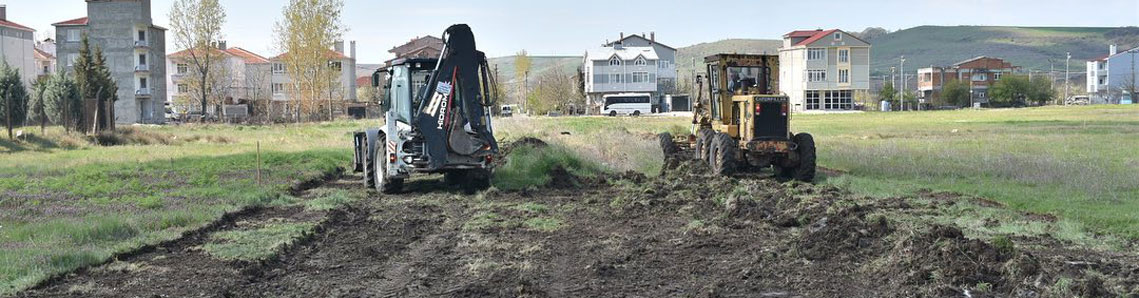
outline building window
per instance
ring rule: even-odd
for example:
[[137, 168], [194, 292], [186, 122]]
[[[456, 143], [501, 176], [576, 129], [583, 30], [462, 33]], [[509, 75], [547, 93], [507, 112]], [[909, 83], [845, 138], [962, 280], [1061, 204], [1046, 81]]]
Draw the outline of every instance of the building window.
[[623, 83], [623, 78], [622, 74], [611, 74], [610, 84], [611, 83]]
[[1106, 77], [1104, 76], [1102, 76], [1097, 79], [1098, 85], [1106, 85]]
[[841, 69], [839, 70], [838, 71], [838, 79], [839, 83], [849, 83], [849, 70], [847, 69]]
[[1106, 68], [1106, 62], [1097, 62], [1098, 69], [1101, 70], [1105, 70]]
[[176, 66], [176, 70], [177, 74], [184, 74], [188, 72], [188, 65], [186, 64], [177, 64]]
[[621, 64], [621, 60], [617, 57], [612, 57], [609, 61], [609, 65], [612, 66], [620, 66]]
[[282, 83], [273, 83], [271, 86], [271, 90], [273, 94], [283, 94], [284, 92], [284, 87]]
[[824, 96], [823, 101], [823, 109], [830, 110], [849, 110], [853, 108], [852, 94], [852, 90], [827, 90], [822, 92]]
[[987, 80], [987, 75], [983, 73], [972, 74], [972, 80], [976, 82], [982, 82]]
[[805, 102], [806, 106], [805, 109], [810, 110], [816, 110], [820, 108], [819, 91], [815, 90], [807, 90], [806, 93]]
[[647, 61], [642, 57], [639, 57], [635, 60], [634, 65], [637, 66], [643, 66], [647, 65]]
[[649, 73], [647, 72], [643, 72], [637, 71], [639, 72], [633, 72], [632, 75], [632, 83], [644, 83], [649, 81]]
[[841, 49], [839, 50], [838, 51], [838, 59], [840, 63], [849, 63], [849, 50], [847, 49]]
[[67, 30], [67, 41], [70, 42], [79, 42], [81, 39], [81, 31], [78, 29], [69, 29], [71, 30]]
[[342, 62], [338, 61], [330, 61], [329, 64], [330, 68], [336, 71], [341, 71], [342, 69]]
[[839, 41], [843, 40], [842, 39], [842, 34], [837, 32], [833, 34], [834, 38], [834, 40]]
[[138, 65], [141, 66], [145, 66], [147, 65], [146, 60], [146, 55], [144, 54], [139, 54], [138, 57]]
[[995, 73], [994, 74], [994, 80], [1000, 80], [1002, 76], [1002, 74], [1001, 72], [997, 72]]
[[825, 58], [825, 48], [809, 48], [807, 54], [807, 59], [810, 61], [817, 60], [821, 60]]
[[822, 82], [826, 81], [826, 71], [824, 70], [808, 70], [808, 74], [807, 72], [809, 82]]
[[923, 75], [922, 73], [921, 80], [923, 82], [931, 82], [932, 80], [932, 73], [924, 73]]
[[670, 67], [670, 65], [669, 61], [661, 60], [657, 62], [659, 63], [658, 64], [659, 68], [664, 69], [666, 69]]
[[188, 85], [184, 84], [178, 84], [176, 88], [177, 93], [180, 94], [184, 94], [188, 92]]
[[274, 63], [272, 66], [272, 72], [276, 74], [281, 74], [285, 72], [285, 68], [284, 64], [280, 63]]
[[136, 33], [138, 33], [138, 41], [146, 41], [146, 31], [144, 30], [140, 30]]
[[148, 88], [147, 84], [148, 86], [147, 78], [143, 77], [140, 77], [139, 80], [139, 89], [141, 90], [145, 90]]

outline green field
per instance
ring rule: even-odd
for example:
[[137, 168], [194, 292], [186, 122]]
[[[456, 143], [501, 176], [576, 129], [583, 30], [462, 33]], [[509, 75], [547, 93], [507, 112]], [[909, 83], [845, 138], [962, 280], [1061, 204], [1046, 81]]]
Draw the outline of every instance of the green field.
[[[303, 182], [336, 172], [351, 161], [350, 132], [368, 124], [360, 121], [280, 126], [177, 126], [132, 128], [134, 145], [93, 146], [82, 137], [66, 135], [56, 129], [20, 142], [0, 140], [0, 235], [0, 295], [9, 294], [52, 275], [106, 260], [112, 254], [178, 237], [182, 233], [208, 224], [225, 213], [257, 205], [297, 203], [288, 191]], [[796, 115], [793, 128], [816, 135], [821, 165], [843, 173], [822, 178], [821, 183], [839, 185], [869, 196], [910, 196], [924, 189], [953, 192], [995, 200], [1017, 210], [1056, 215], [1060, 220], [1054, 225], [1024, 227], [1076, 242], [1118, 247], [1117, 243], [1139, 239], [1139, 106], [1094, 106], [993, 110], [822, 115]], [[690, 119], [663, 117], [568, 117], [564, 118], [510, 118], [497, 121], [498, 139], [506, 141], [528, 136], [544, 139], [553, 149], [518, 152], [494, 183], [502, 189], [523, 188], [549, 180], [532, 169], [549, 169], [551, 160], [573, 161], [576, 173], [639, 171], [652, 176], [660, 172], [662, 155], [653, 136], [658, 132], [685, 133]], [[261, 257], [263, 251], [247, 249], [265, 243], [264, 235], [303, 233], [305, 226], [277, 226], [231, 237], [235, 247], [216, 247], [217, 252], [239, 259]], [[329, 193], [326, 199], [304, 202], [305, 209], [331, 209], [353, 198]], [[986, 214], [964, 209], [958, 225], [983, 224]], [[256, 183], [258, 141], [262, 150], [262, 184]], [[1088, 240], [1085, 231], [1105, 234]]]

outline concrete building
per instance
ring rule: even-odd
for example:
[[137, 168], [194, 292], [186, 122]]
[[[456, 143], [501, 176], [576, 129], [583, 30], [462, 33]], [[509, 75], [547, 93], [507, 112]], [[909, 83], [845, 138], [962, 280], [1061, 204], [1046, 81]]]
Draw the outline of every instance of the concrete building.
[[[350, 42], [349, 55], [345, 55], [344, 48], [344, 42], [340, 41], [335, 44], [333, 49], [327, 51], [326, 56], [329, 60], [329, 66], [339, 72], [337, 79], [339, 84], [338, 88], [334, 88], [332, 97], [343, 101], [356, 102], [356, 95], [356, 45], [355, 41]], [[272, 100], [279, 102], [288, 102], [292, 99], [288, 91], [288, 86], [292, 83], [292, 79], [285, 69], [287, 69], [282, 59], [290, 53], [285, 53], [270, 59], [271, 67], [271, 82]]]
[[391, 48], [388, 52], [394, 54], [395, 58], [385, 61], [385, 65], [390, 66], [390, 62], [397, 59], [408, 58], [438, 58], [444, 46], [444, 40], [430, 35], [429, 36], [417, 37], [402, 45]]
[[34, 30], [28, 27], [13, 22], [8, 19], [5, 5], [0, 5], [0, 55], [9, 66], [18, 70], [24, 84], [30, 88], [32, 82], [34, 82], [38, 75], [35, 56], [35, 49]]
[[165, 28], [154, 25], [151, 20], [151, 0], [86, 0], [88, 16], [53, 24], [56, 30], [56, 56], [62, 66], [69, 69], [77, 58], [83, 35], [87, 35], [92, 47], [101, 47], [112, 76], [118, 85], [117, 100], [114, 104], [114, 122], [119, 123], [161, 123], [165, 120], [163, 107], [167, 94], [165, 55]]
[[55, 56], [55, 44], [53, 39], [48, 38], [43, 41], [37, 42], [34, 50], [35, 52], [36, 73], [37, 77], [45, 77], [55, 73], [58, 70], [57, 65], [57, 60]]
[[813, 111], [828, 110], [833, 111], [850, 110], [854, 109], [854, 98], [860, 96], [868, 96], [870, 84], [869, 73], [869, 61], [871, 44], [841, 30], [824, 30], [793, 31], [783, 36], [783, 44], [779, 50], [780, 72], [779, 81], [780, 91], [788, 96], [795, 111]]
[[656, 41], [654, 33], [650, 33], [647, 38], [636, 34], [626, 36], [622, 32], [618, 41], [608, 42], [599, 48], [588, 50], [585, 55], [582, 68], [586, 101], [590, 112], [596, 112], [603, 101], [603, 97], [608, 94], [627, 93], [650, 93], [654, 99], [654, 106], [661, 106], [663, 111], [668, 109], [667, 98], [676, 92], [677, 69], [675, 65], [676, 49]]
[[923, 99], [923, 103], [940, 104], [940, 93], [945, 83], [956, 80], [966, 82], [970, 87], [972, 103], [988, 103], [990, 95], [988, 89], [1004, 75], [1012, 74], [1021, 68], [998, 58], [980, 56], [945, 67], [932, 67], [917, 69], [917, 77], [918, 98]]
[[1110, 45], [1108, 54], [1087, 62], [1086, 71], [1086, 90], [1093, 103], [1119, 103], [1129, 99], [1133, 104], [1137, 101], [1135, 96], [1128, 94], [1129, 90], [1139, 83], [1139, 75], [1135, 71], [1137, 66], [1136, 55], [1139, 55], [1139, 47], [1126, 51], [1119, 52], [1116, 45]]
[[[214, 55], [218, 66], [225, 67], [221, 73], [225, 77], [218, 79], [228, 86], [218, 92], [226, 100], [222, 103], [227, 105], [244, 104], [271, 99], [271, 80], [272, 76], [270, 60], [253, 52], [237, 47], [227, 47], [226, 42], [217, 42]], [[200, 95], [190, 94], [197, 75], [189, 50], [184, 50], [167, 55], [166, 60], [167, 68], [171, 70], [167, 79], [167, 102], [176, 103], [196, 102], [182, 97], [199, 98]], [[176, 104], [180, 112], [201, 112], [201, 104]], [[212, 107], [207, 107], [207, 113], [214, 113], [218, 111]]]

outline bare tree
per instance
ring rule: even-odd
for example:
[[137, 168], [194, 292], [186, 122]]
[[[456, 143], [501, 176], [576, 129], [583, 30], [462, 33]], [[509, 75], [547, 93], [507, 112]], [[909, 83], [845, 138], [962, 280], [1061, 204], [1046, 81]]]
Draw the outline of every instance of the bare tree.
[[346, 29], [340, 20], [343, 7], [343, 0], [290, 0], [283, 10], [283, 19], [277, 22], [275, 27], [278, 49], [287, 54], [280, 56], [291, 79], [290, 94], [297, 103], [296, 120], [299, 121], [302, 111], [306, 108], [313, 113], [319, 99], [328, 94], [328, 118], [332, 118], [332, 98], [334, 93], [333, 82], [338, 73], [332, 68], [333, 63], [339, 61], [336, 56], [330, 49], [342, 36]]
[[[176, 0], [173, 5], [169, 14], [171, 29], [176, 47], [188, 50], [189, 61], [193, 66], [199, 86], [208, 86], [211, 82], [211, 69], [216, 64], [216, 60], [222, 59], [223, 53], [214, 49], [214, 42], [219, 41], [223, 36], [221, 30], [226, 18], [225, 10], [219, 5], [218, 0]], [[209, 88], [198, 88], [198, 98], [204, 115], [209, 99]]]

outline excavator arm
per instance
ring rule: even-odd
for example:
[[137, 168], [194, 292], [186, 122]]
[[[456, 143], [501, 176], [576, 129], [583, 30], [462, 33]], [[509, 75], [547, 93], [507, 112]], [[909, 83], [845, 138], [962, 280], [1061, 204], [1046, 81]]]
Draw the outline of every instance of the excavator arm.
[[450, 158], [457, 156], [480, 158], [489, 161], [499, 148], [493, 135], [493, 127], [489, 110], [495, 103], [492, 90], [496, 85], [489, 73], [485, 54], [476, 49], [474, 37], [468, 25], [458, 24], [448, 28], [443, 35], [445, 46], [426, 86], [432, 92], [420, 92], [418, 112], [415, 120], [417, 131], [424, 139], [424, 152], [429, 159], [429, 168], [440, 169], [447, 165]]

